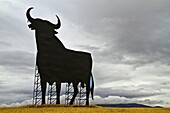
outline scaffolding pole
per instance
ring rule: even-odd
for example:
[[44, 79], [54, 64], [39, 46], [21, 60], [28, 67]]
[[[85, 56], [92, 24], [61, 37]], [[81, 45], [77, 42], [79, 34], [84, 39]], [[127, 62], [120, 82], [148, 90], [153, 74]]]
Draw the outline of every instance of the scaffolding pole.
[[[81, 105], [85, 105], [86, 99], [86, 85], [83, 86], [85, 87], [81, 87], [81, 83], [79, 83], [78, 88], [78, 93], [75, 99], [73, 104]], [[65, 104], [69, 105], [70, 102], [74, 94], [74, 90], [72, 82], [71, 84], [69, 84], [67, 82], [66, 87], [65, 100]]]
[[35, 69], [35, 73], [34, 82], [33, 97], [33, 104], [38, 105], [36, 104], [41, 104], [42, 102], [42, 94], [41, 89], [40, 78], [40, 74], [38, 72], [38, 68], [36, 65]]
[[48, 104], [56, 104], [57, 100], [57, 96], [56, 87], [56, 82], [52, 83], [54, 84], [48, 86]]
[[[34, 86], [33, 93], [33, 104], [36, 105], [41, 104], [42, 102], [42, 96], [41, 85], [40, 81], [41, 83], [40, 75], [38, 71], [38, 67], [36, 65], [35, 70]], [[81, 87], [81, 83], [79, 83], [78, 88], [78, 93], [75, 99], [74, 104], [81, 105], [85, 105], [86, 99], [86, 86], [84, 83], [84, 87]], [[48, 90], [47, 97], [48, 95], [47, 102], [49, 104], [56, 104], [57, 98], [56, 86], [56, 82], [55, 81], [52, 85], [48, 85]], [[67, 106], [70, 102], [72, 97], [73, 97], [74, 91], [73, 85], [72, 83], [70, 84], [66, 83], [66, 87], [65, 100], [65, 104], [67, 104]]]

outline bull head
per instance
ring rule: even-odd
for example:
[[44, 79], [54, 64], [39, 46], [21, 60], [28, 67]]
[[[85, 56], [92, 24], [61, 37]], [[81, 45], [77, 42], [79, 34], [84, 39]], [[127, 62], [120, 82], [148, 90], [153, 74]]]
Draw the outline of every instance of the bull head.
[[[32, 18], [30, 14], [30, 10], [34, 8], [32, 7], [31, 7], [27, 10], [26, 15], [26, 16], [28, 20], [31, 24], [28, 25], [29, 29], [30, 27], [32, 31], [33, 30], [43, 31], [41, 32], [45, 31], [49, 30], [47, 31], [51, 30], [49, 31], [53, 30], [54, 32], [54, 29], [59, 29], [61, 25], [61, 23], [59, 18], [56, 14], [57, 20], [58, 18], [58, 23], [56, 24], [54, 24], [46, 20], [44, 20], [37, 18], [36, 19]], [[57, 33], [56, 31], [55, 33]]]

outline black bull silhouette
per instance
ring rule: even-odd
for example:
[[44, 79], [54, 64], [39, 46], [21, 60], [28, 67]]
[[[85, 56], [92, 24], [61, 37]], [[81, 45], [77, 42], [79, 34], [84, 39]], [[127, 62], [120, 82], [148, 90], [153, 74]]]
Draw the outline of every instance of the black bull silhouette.
[[[86, 84], [86, 105], [89, 105], [89, 95], [91, 91], [92, 98], [93, 100], [94, 83], [92, 73], [92, 58], [90, 53], [83, 52], [66, 49], [62, 42], [54, 35], [58, 33], [55, 30], [60, 28], [61, 24], [59, 17], [56, 15], [58, 22], [57, 24], [52, 24], [51, 22], [37, 18], [36, 19], [32, 18], [30, 14], [30, 10], [34, 8], [32, 7], [27, 10], [26, 15], [28, 20], [31, 24], [28, 25], [31, 30], [35, 30], [36, 39], [37, 47], [37, 55], [36, 64], [38, 68], [38, 72], [40, 73], [41, 82], [42, 98], [42, 104], [45, 104], [45, 99], [46, 85], [47, 81], [51, 86], [54, 82], [56, 82], [57, 94], [57, 99], [56, 104], [60, 104], [60, 95], [61, 83], [67, 82], [68, 84], [73, 83], [74, 90], [74, 94], [72, 100], [71, 98], [70, 104], [73, 104], [75, 98], [78, 92], [78, 88], [77, 87], [80, 81], [82, 87], [84, 87], [84, 84]], [[92, 82], [92, 86], [90, 89], [90, 82]]]

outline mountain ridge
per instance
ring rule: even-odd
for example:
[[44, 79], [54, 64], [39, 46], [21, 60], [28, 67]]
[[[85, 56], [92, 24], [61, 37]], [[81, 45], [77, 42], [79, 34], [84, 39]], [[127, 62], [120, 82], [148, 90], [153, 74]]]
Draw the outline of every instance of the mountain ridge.
[[142, 104], [132, 103], [125, 103], [127, 104], [122, 103], [120, 104], [97, 104], [98, 106], [107, 107], [118, 107], [123, 108], [121, 107], [130, 108], [162, 108], [164, 107], [158, 106], [150, 106]]

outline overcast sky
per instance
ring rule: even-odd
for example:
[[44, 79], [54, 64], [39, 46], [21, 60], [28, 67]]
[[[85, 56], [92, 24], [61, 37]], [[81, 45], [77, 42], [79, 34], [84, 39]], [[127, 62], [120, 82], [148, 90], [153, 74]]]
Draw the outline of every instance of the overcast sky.
[[32, 103], [32, 98], [34, 74], [36, 48], [35, 37], [35, 33], [28, 28], [27, 20], [25, 15], [26, 11], [29, 7], [33, 6], [35, 8], [31, 11], [31, 15], [36, 18], [40, 18], [48, 20], [53, 23], [57, 22], [55, 15], [57, 14], [60, 18], [62, 23], [61, 29], [57, 30], [59, 32], [56, 36], [62, 41], [66, 48], [81, 51], [91, 52], [93, 59], [93, 75], [95, 79], [95, 100], [90, 102], [93, 104], [102, 104], [106, 103], [110, 104], [119, 103], [139, 103], [149, 105], [160, 105], [166, 107], [170, 107], [170, 27], [170, 0], [83, 0], [35, 0], [1, 0], [0, 14], [0, 86], [0, 106], [9, 105], [23, 105]]

